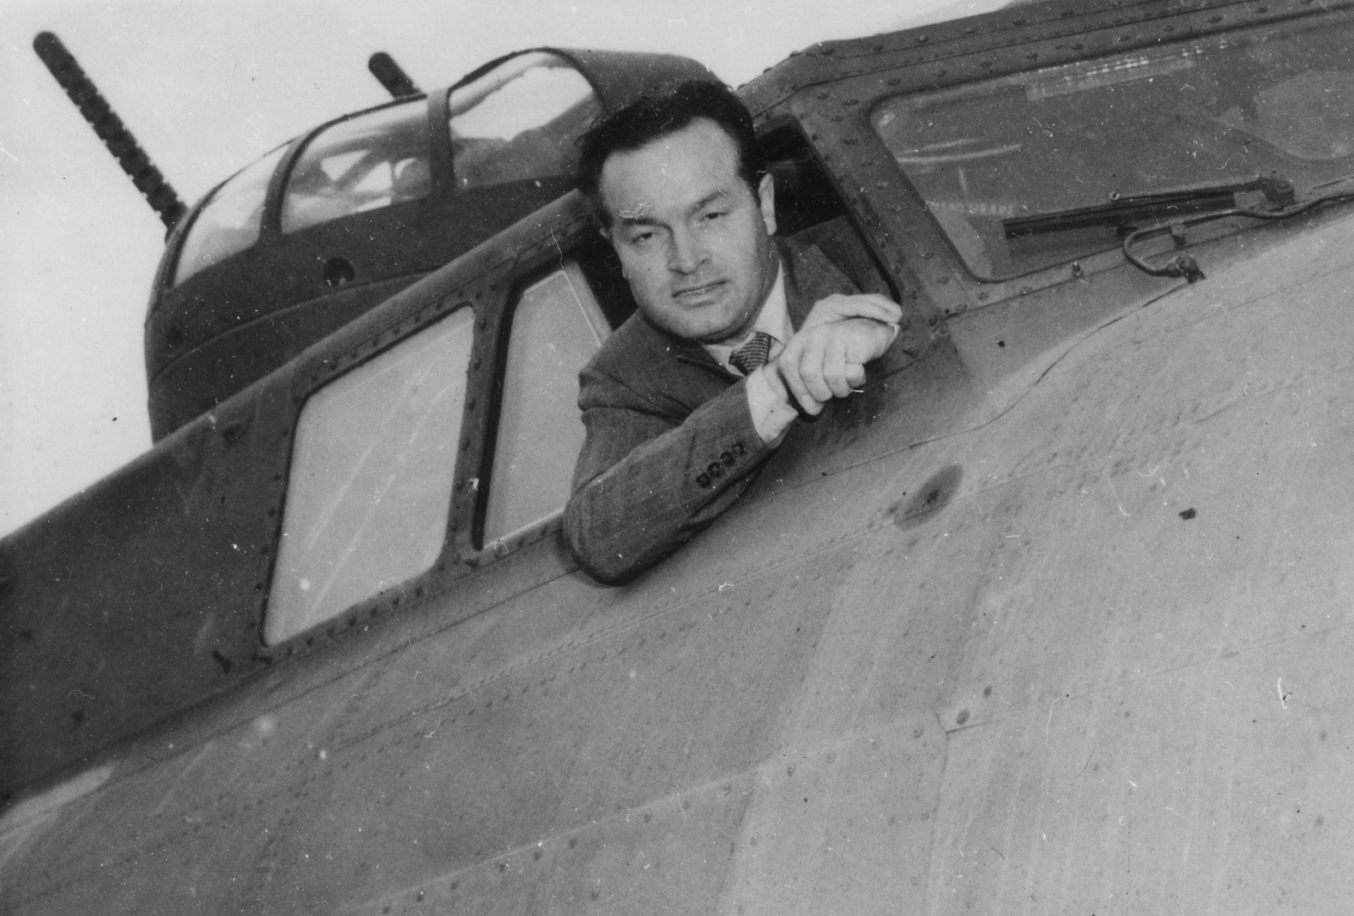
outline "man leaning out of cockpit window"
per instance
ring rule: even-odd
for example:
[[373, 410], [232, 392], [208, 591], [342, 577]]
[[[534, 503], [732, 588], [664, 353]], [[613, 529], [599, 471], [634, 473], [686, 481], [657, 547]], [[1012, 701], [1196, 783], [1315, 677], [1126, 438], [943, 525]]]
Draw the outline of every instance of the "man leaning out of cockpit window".
[[865, 381], [865, 364], [885, 353], [897, 335], [902, 309], [881, 295], [860, 294], [818, 249], [776, 236], [775, 190], [746, 108], [725, 85], [693, 81], [659, 97], [645, 97], [599, 120], [582, 139], [578, 184], [591, 201], [602, 233], [614, 247], [638, 308], [581, 371], [579, 402], [586, 431], [563, 524], [569, 547], [584, 570], [603, 583], [623, 583], [650, 567], [704, 528], [735, 502], [800, 415], [817, 416], [829, 400], [846, 396]]

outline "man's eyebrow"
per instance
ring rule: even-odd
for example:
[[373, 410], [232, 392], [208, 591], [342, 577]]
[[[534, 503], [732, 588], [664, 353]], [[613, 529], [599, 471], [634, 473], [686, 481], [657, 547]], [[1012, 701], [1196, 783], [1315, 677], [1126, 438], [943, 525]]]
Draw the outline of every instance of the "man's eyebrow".
[[647, 208], [642, 208], [633, 210], [623, 210], [616, 214], [618, 223], [625, 226], [640, 225], [652, 225], [656, 224], [660, 221], [649, 215]]
[[729, 196], [728, 192], [724, 189], [720, 189], [706, 196], [689, 208], [688, 214], [694, 214], [717, 202]]
[[[650, 215], [651, 211], [647, 204], [633, 209], [619, 211], [616, 215], [616, 223], [625, 226], [661, 225], [661, 220]], [[717, 202], [729, 197], [729, 192], [721, 188], [707, 195], [688, 208], [688, 214], [694, 214]]]

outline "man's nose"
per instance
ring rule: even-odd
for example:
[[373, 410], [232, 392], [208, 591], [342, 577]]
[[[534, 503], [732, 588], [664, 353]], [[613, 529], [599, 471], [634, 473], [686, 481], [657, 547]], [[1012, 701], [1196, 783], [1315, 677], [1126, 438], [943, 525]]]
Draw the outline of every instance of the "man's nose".
[[704, 247], [692, 232], [679, 228], [671, 234], [669, 250], [669, 268], [675, 272], [686, 274], [695, 272], [708, 257]]

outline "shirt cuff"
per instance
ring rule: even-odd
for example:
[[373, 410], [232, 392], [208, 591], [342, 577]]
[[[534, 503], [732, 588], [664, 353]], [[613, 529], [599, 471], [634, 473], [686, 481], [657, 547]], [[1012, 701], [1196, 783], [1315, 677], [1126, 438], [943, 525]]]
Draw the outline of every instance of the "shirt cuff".
[[766, 368], [755, 370], [748, 378], [745, 387], [750, 411], [754, 426], [763, 443], [771, 447], [779, 446], [791, 424], [799, 414], [789, 402], [774, 391], [766, 377]]

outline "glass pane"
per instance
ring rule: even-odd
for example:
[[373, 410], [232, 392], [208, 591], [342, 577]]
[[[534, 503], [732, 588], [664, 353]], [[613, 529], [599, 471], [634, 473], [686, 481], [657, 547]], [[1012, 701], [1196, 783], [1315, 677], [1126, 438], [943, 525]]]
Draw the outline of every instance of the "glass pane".
[[468, 85], [451, 90], [449, 122], [457, 187], [462, 189], [572, 174], [576, 155], [575, 140], [603, 109], [586, 79], [565, 60], [543, 51], [516, 56]]
[[[929, 95], [887, 100], [872, 112], [872, 124], [973, 273], [992, 279], [1010, 277], [1116, 246], [1132, 227], [1232, 205], [1232, 192], [1209, 198], [1197, 194], [1200, 185], [1237, 183], [1274, 174], [1291, 181], [1301, 194], [1354, 171], [1354, 37], [1349, 26], [1302, 30], [1284, 25], [1047, 69]], [[1265, 199], [1261, 191], [1244, 191], [1236, 203], [1259, 204]], [[1171, 202], [1161, 199], [1164, 192], [1181, 192]]]
[[266, 614], [266, 640], [270, 645], [336, 616], [350, 606], [424, 572], [437, 560], [445, 540], [473, 330], [472, 310], [465, 308], [342, 376], [310, 397], [299, 418], [283, 519], [283, 531]]
[[348, 215], [426, 196], [432, 187], [425, 131], [426, 101], [416, 100], [338, 122], [313, 139], [298, 159], [289, 177], [281, 215], [282, 232], [288, 233]]
[[529, 526], [562, 508], [568, 497], [574, 463], [585, 433], [577, 403], [579, 372], [610, 330], [578, 266], [572, 262], [525, 291], [514, 313], [508, 351], [498, 435], [493, 464], [485, 526], [486, 544]]
[[205, 268], [252, 246], [259, 237], [266, 192], [273, 173], [287, 148], [284, 144], [242, 170], [219, 187], [198, 215], [184, 238], [176, 267], [173, 283], [177, 285]]

